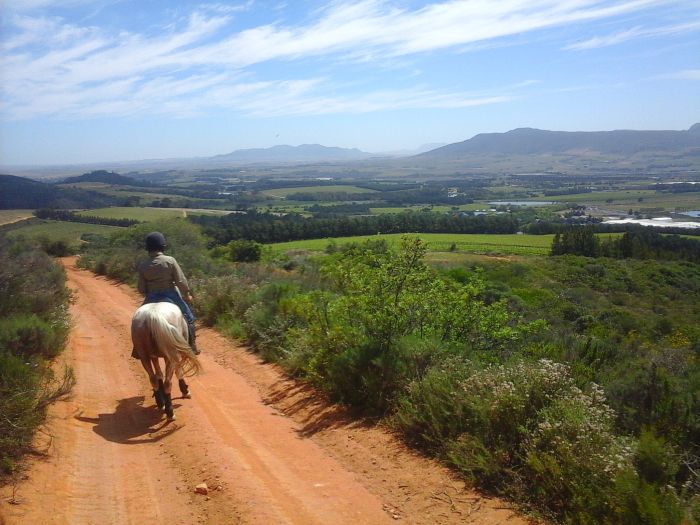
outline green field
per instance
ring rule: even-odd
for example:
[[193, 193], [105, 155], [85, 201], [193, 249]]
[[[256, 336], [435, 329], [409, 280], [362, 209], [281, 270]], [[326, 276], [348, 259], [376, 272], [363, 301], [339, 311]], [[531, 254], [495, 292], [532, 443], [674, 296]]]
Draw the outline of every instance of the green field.
[[203, 215], [207, 214], [222, 215], [230, 213], [230, 212], [222, 210], [172, 208], [132, 207], [108, 207], [110, 208], [91, 209], [79, 211], [77, 215], [121, 219], [132, 219], [146, 222], [166, 218], [181, 218], [190, 215]]
[[[135, 186], [130, 186], [114, 185], [97, 182], [81, 182], [83, 183], [65, 184], [60, 184], [59, 187], [69, 187], [92, 191], [106, 195], [119, 198], [137, 197], [141, 199], [140, 204], [148, 204], [155, 200], [160, 200], [167, 198], [174, 200], [187, 200], [191, 202], [204, 202], [211, 203], [212, 199], [203, 199], [195, 197], [191, 197], [164, 192], [154, 193], [143, 191], [143, 188]], [[214, 199], [218, 202], [220, 201], [223, 207], [228, 201], [224, 199]]]
[[284, 188], [278, 188], [261, 191], [265, 195], [278, 198], [286, 198], [288, 195], [296, 193], [338, 193], [342, 192], [349, 193], [374, 193], [376, 190], [367, 189], [349, 185], [334, 185], [330, 186], [322, 185], [317, 186], [296, 187]]
[[80, 243], [81, 241], [80, 236], [87, 233], [107, 235], [122, 229], [118, 227], [70, 222], [44, 220], [40, 223], [29, 224], [26, 226], [20, 227], [7, 232], [8, 237], [13, 238], [23, 236], [31, 238], [46, 237], [53, 241], [58, 240], [63, 240], [71, 244]]
[[[427, 233], [423, 234], [415, 234], [427, 243], [429, 252], [449, 252], [451, 246], [454, 242], [457, 252], [484, 253], [494, 253], [508, 255], [545, 255], [549, 253], [552, 241], [554, 235], [529, 235], [507, 234], [500, 235], [492, 234], [440, 234]], [[270, 245], [273, 253], [282, 253], [293, 250], [323, 251], [332, 240], [339, 245], [350, 242], [360, 242], [370, 239], [374, 240], [383, 239], [392, 244], [398, 243], [404, 234], [387, 234], [385, 235], [375, 235], [307, 240], [278, 243]]]

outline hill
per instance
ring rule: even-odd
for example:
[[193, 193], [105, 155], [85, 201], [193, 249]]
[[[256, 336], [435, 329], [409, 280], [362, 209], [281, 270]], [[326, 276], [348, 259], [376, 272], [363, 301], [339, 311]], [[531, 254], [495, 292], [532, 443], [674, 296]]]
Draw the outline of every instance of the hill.
[[69, 177], [61, 181], [66, 184], [88, 182], [97, 182], [109, 184], [131, 186], [151, 186], [151, 184], [145, 181], [141, 181], [130, 177], [121, 175], [117, 173], [104, 170], [96, 170], [79, 176]]
[[114, 204], [116, 199], [103, 194], [74, 188], [60, 188], [53, 185], [11, 175], [0, 175], [0, 209], [21, 209], [52, 208], [79, 208], [102, 207]]
[[552, 131], [529, 128], [519, 128], [503, 133], [489, 133], [479, 134], [468, 140], [452, 144], [418, 155], [425, 158], [457, 158], [470, 155], [488, 154], [501, 154], [524, 155], [568, 153], [577, 154], [589, 152], [627, 156], [645, 152], [657, 152], [680, 153], [700, 149], [700, 124], [696, 124], [687, 131], [645, 131], [623, 130], [592, 132], [576, 132]]
[[317, 144], [304, 144], [299, 146], [279, 145], [268, 148], [260, 148], [236, 150], [230, 153], [216, 156], [210, 159], [218, 161], [231, 161], [245, 163], [294, 162], [314, 162], [360, 160], [373, 156], [356, 148], [350, 149], [335, 147], [328, 147]]

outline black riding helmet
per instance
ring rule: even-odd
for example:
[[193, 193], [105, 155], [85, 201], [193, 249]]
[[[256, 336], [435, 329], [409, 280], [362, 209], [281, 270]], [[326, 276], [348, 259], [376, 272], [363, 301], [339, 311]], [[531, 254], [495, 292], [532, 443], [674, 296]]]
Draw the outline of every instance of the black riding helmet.
[[163, 251], [166, 247], [166, 240], [163, 234], [157, 231], [147, 234], [145, 242], [146, 250], [150, 252], [153, 251]]

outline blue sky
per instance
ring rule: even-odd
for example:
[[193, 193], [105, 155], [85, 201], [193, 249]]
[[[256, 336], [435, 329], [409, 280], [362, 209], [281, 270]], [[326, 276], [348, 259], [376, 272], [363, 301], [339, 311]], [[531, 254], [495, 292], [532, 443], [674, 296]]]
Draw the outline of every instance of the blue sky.
[[379, 152], [414, 148], [425, 143], [462, 141], [480, 132], [503, 132], [520, 126], [562, 130], [683, 129], [700, 120], [700, 2], [694, 1], [629, 0], [447, 0], [431, 2], [407, 0], [261, 1], [224, 2], [147, 0], [0, 0], [0, 164], [55, 164], [215, 155], [245, 148], [316, 143]]

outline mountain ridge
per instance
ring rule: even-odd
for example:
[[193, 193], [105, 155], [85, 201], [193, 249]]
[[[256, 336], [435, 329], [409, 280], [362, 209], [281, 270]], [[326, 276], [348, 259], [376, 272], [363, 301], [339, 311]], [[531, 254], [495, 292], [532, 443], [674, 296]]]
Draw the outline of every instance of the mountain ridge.
[[298, 146], [278, 145], [266, 148], [255, 148], [236, 150], [226, 154], [217, 155], [209, 158], [215, 160], [250, 162], [289, 162], [312, 161], [351, 160], [359, 160], [368, 158], [374, 155], [355, 148], [330, 147], [317, 144], [302, 144]]
[[611, 154], [628, 155], [644, 152], [664, 151], [671, 152], [700, 148], [700, 123], [692, 126], [687, 130], [680, 131], [668, 130], [620, 130], [587, 132], [581, 131], [552, 131], [526, 127], [513, 129], [504, 133], [481, 133], [467, 140], [451, 144], [417, 155], [417, 157], [434, 157], [455, 158], [463, 155], [480, 154], [513, 154], [530, 155], [534, 154], [595, 152]]

